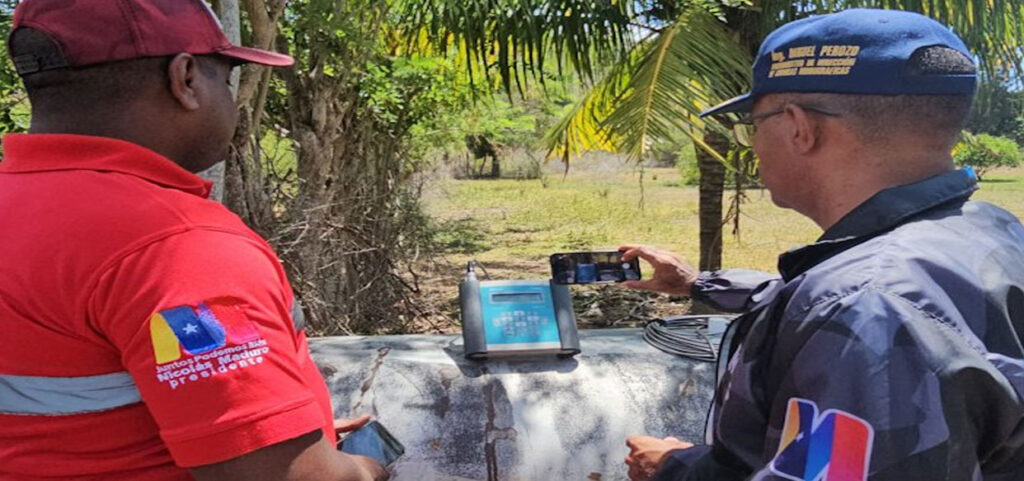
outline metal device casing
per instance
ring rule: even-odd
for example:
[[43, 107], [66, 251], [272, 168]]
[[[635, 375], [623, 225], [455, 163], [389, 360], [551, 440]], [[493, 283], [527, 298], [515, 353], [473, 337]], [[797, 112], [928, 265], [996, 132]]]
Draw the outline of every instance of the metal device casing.
[[[460, 284], [460, 301], [465, 357], [469, 359], [484, 359], [497, 356], [553, 354], [564, 356], [571, 356], [579, 353], [580, 349], [575, 316], [572, 307], [571, 293], [568, 286], [556, 284], [551, 281], [481, 281], [469, 278]], [[559, 340], [555, 343], [537, 343], [537, 347], [516, 344], [514, 349], [488, 342], [488, 323], [493, 323], [495, 314], [492, 309], [485, 309], [485, 301], [482, 296], [483, 291], [504, 288], [509, 291], [534, 292], [545, 292], [549, 297]]]

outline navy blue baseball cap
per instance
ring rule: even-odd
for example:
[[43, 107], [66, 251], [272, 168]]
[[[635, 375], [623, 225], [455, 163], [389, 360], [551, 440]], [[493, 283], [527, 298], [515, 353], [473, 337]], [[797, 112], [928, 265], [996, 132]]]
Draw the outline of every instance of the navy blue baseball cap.
[[761, 45], [753, 66], [752, 88], [750, 92], [727, 101], [703, 112], [701, 116], [738, 112], [749, 112], [757, 98], [764, 94], [784, 92], [885, 95], [974, 94], [978, 76], [974, 73], [940, 74], [915, 74], [907, 69], [907, 62], [915, 52], [926, 47], [947, 47], [960, 52], [971, 60], [971, 55], [961, 39], [941, 23], [919, 14], [895, 10], [851, 9], [832, 14], [811, 17], [785, 24], [768, 35]]

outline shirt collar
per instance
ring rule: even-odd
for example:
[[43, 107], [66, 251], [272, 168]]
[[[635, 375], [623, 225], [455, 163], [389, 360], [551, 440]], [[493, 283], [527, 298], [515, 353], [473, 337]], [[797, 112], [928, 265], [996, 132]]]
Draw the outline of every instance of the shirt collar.
[[952, 201], [966, 201], [977, 188], [977, 177], [969, 167], [941, 174], [913, 183], [882, 190], [852, 210], [826, 231], [815, 243], [788, 251], [779, 257], [779, 272], [788, 281], [835, 254], [893, 228], [926, 211]]
[[73, 170], [86, 170], [122, 173], [139, 177], [153, 183], [207, 198], [212, 190], [212, 183], [186, 170], [169, 159], [151, 150], [136, 144], [112, 138], [64, 134], [8, 134], [3, 137], [4, 158], [0, 165], [0, 173], [19, 173]]

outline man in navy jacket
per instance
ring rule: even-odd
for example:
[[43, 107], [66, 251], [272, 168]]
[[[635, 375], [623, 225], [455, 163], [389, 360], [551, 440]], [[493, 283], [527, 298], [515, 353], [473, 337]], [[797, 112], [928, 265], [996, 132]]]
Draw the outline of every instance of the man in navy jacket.
[[627, 284], [631, 287], [691, 296], [730, 312], [743, 312], [725, 335], [705, 446], [697, 446], [671, 438], [633, 437], [628, 440], [630, 479], [851, 481], [880, 480], [1024, 480], [1024, 228], [1014, 216], [993, 205], [968, 200], [977, 187], [973, 171], [954, 169], [950, 152], [967, 117], [976, 87], [975, 65], [961, 40], [945, 26], [919, 15], [899, 11], [851, 10], [785, 24], [766, 38], [754, 63], [752, 91], [704, 114], [745, 113], [742, 123], [750, 124], [762, 178], [776, 204], [793, 209], [815, 221], [825, 232], [817, 242], [785, 253], [779, 258], [780, 277], [741, 269], [699, 273], [673, 254], [643, 246], [624, 246], [625, 258], [643, 257], [656, 268], [652, 278]]

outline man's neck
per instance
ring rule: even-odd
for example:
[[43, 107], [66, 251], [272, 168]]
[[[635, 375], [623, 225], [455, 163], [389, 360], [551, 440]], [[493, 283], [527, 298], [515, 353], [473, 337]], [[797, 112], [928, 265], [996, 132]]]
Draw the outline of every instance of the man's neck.
[[954, 169], [953, 160], [948, 152], [937, 151], [928, 153], [916, 152], [912, 154], [899, 152], [882, 155], [873, 155], [866, 162], [862, 159], [850, 159], [836, 164], [844, 167], [832, 169], [822, 181], [817, 203], [807, 215], [825, 232], [854, 209], [881, 191], [890, 188], [917, 182]]
[[86, 118], [81, 118], [61, 115], [57, 116], [41, 114], [33, 114], [29, 130], [29, 134], [66, 134], [96, 136], [129, 140], [129, 137], [133, 137], [131, 130], [123, 127], [124, 122], [112, 119], [101, 113], [97, 113]]
[[55, 116], [33, 115], [28, 134], [61, 134], [80, 135], [111, 138], [126, 141], [149, 149], [181, 165], [178, 159], [180, 155], [172, 146], [158, 140], [144, 122], [126, 122], [122, 120], [112, 120], [99, 115], [95, 118], [83, 119], [78, 119], [61, 116]]

